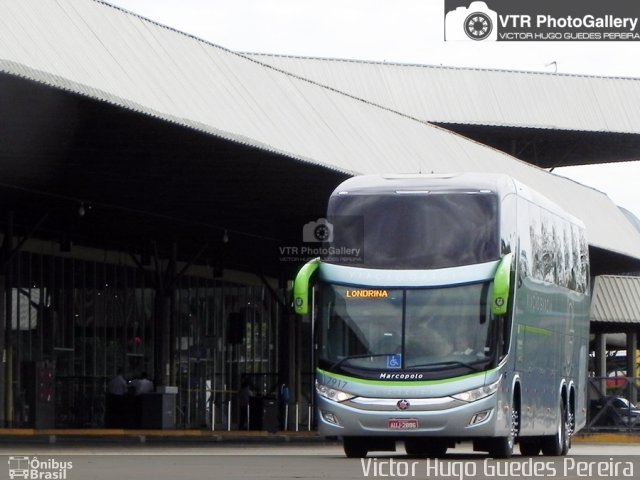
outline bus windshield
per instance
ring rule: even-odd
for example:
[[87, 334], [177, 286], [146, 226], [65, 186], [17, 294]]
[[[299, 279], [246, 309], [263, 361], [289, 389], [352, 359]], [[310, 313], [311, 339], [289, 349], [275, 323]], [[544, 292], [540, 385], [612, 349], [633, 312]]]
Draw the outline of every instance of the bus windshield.
[[470, 370], [478, 369], [477, 364], [488, 364], [492, 354], [489, 302], [490, 286], [489, 282], [459, 286], [422, 289], [374, 289], [326, 284], [320, 285], [319, 322], [317, 326], [318, 356], [320, 366], [336, 371], [340, 368], [383, 370], [435, 370], [453, 366], [468, 365]]
[[[332, 196], [329, 202], [328, 219], [334, 226], [333, 237], [329, 245], [337, 250], [362, 248], [362, 267], [388, 269], [435, 269], [488, 262], [499, 258], [498, 223], [498, 199], [494, 193], [466, 192], [445, 192], [418, 194], [349, 194]], [[332, 263], [341, 263], [339, 259], [324, 259]]]

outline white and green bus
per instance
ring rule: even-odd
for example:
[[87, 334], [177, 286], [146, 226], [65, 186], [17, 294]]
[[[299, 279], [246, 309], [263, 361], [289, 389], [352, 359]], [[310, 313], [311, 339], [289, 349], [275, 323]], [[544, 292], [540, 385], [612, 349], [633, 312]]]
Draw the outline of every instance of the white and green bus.
[[571, 435], [585, 424], [590, 291], [588, 248], [583, 224], [546, 198], [508, 176], [496, 174], [457, 174], [453, 175], [357, 176], [339, 185], [329, 199], [324, 249], [326, 257], [312, 260], [302, 267], [294, 282], [294, 308], [299, 315], [313, 315], [318, 426], [322, 435], [341, 437], [347, 457], [362, 457], [375, 450], [393, 451], [402, 440], [409, 455], [440, 456], [461, 441], [472, 441], [475, 449], [503, 459], [512, 455], [516, 442], [523, 455], [565, 455], [570, 447]]

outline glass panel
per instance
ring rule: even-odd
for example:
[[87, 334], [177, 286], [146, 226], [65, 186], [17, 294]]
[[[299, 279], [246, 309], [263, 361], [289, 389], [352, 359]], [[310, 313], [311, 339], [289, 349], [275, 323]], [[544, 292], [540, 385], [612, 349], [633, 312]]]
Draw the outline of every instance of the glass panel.
[[402, 290], [375, 290], [329, 285], [323, 285], [321, 291], [321, 323], [319, 329], [319, 359], [325, 363], [366, 368], [386, 368], [389, 357], [402, 354]]
[[[328, 219], [334, 225], [332, 246], [338, 249], [363, 249], [364, 267], [369, 268], [419, 269], [441, 268], [487, 262], [499, 258], [497, 198], [494, 194], [461, 193], [431, 194], [345, 195], [335, 196], [330, 199]], [[353, 218], [361, 218], [363, 222], [354, 222]], [[361, 230], [364, 223], [364, 238]]]
[[405, 368], [414, 368], [449, 362], [463, 362], [467, 363], [486, 359], [490, 354], [488, 298], [489, 284], [476, 284], [457, 287], [423, 290], [407, 290], [406, 329]]
[[[490, 283], [445, 288], [414, 290], [406, 290], [368, 289], [323, 284], [320, 288], [318, 339], [318, 358], [322, 367], [334, 369], [345, 367], [382, 370], [404, 368], [442, 368], [488, 360], [492, 353], [489, 304]], [[403, 303], [405, 311], [403, 324]]]

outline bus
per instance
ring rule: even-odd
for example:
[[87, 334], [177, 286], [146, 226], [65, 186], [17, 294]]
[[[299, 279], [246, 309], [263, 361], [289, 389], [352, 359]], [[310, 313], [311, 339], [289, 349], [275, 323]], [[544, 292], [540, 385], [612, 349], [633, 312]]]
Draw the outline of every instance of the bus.
[[293, 307], [298, 315], [312, 315], [318, 430], [324, 436], [341, 438], [346, 457], [365, 457], [370, 451], [394, 451], [401, 440], [408, 455], [438, 457], [464, 440], [473, 442], [473, 448], [499, 458], [510, 458], [517, 443], [522, 455], [566, 455], [574, 433], [585, 425], [590, 293], [588, 248], [584, 225], [545, 197], [505, 174], [463, 174], [443, 175], [356, 176], [340, 184], [329, 198], [321, 257], [309, 261], [299, 271], [293, 283]]

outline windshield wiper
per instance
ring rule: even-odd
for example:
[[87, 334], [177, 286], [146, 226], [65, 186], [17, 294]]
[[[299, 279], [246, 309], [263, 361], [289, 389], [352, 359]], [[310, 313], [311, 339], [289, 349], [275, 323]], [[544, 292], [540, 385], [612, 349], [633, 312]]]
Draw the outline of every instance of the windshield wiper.
[[347, 356], [339, 360], [332, 365], [331, 365], [330, 369], [333, 370], [339, 367], [346, 361], [356, 359], [365, 358], [384, 357], [392, 355], [398, 355], [395, 353], [382, 353], [378, 354], [362, 354]]
[[442, 361], [444, 362], [429, 363], [425, 364], [411, 365], [405, 368], [410, 369], [429, 367], [434, 367], [450, 365], [454, 365], [463, 366], [471, 370], [476, 371], [482, 371], [482, 369], [474, 365], [465, 362], [459, 361]]

